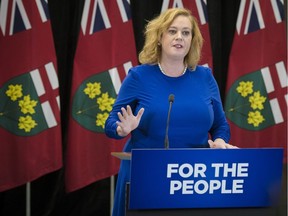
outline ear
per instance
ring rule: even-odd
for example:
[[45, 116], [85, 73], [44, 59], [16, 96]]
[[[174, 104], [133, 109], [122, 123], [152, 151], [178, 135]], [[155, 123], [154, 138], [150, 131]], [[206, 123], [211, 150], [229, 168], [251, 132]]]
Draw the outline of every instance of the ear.
[[162, 33], [158, 38], [158, 46], [161, 46], [162, 44]]

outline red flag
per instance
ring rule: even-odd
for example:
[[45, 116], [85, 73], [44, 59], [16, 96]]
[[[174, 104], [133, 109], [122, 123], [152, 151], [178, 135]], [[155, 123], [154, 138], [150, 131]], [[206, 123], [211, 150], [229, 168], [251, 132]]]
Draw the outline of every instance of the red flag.
[[70, 192], [81, 188], [98, 180], [108, 177], [117, 173], [119, 168], [119, 160], [111, 156], [111, 152], [116, 151], [122, 151], [124, 140], [118, 141], [107, 138], [104, 132], [104, 124], [112, 107], [120, 87], [121, 83], [129, 69], [132, 65], [137, 63], [136, 52], [130, 10], [130, 6], [127, 0], [121, 1], [85, 1], [77, 50], [75, 55], [71, 97], [71, 109], [68, 133], [68, 139], [66, 161], [66, 190]]
[[0, 96], [1, 100], [0, 107], [0, 156], [1, 160], [0, 167], [0, 192], [29, 182], [43, 175], [56, 170], [62, 166], [62, 155], [60, 123], [60, 118], [58, 82], [55, 53], [48, 10], [48, 4], [42, 1], [7, 1], [0, 1], [0, 45], [1, 49], [0, 56], [0, 69], [1, 73], [0, 80]]
[[[240, 147], [282, 147], [287, 149], [287, 78], [287, 43], [285, 38], [284, 5], [283, 1], [277, 0], [266, 1], [252, 0], [247, 1], [241, 1], [237, 22], [237, 30], [235, 35], [230, 58], [227, 88], [227, 95], [225, 107], [227, 116], [230, 121], [232, 137], [231, 143]], [[285, 151], [284, 162], [288, 159]]]
[[206, 65], [212, 68], [213, 66], [212, 54], [211, 47], [210, 39], [209, 26], [208, 20], [207, 5], [207, 1], [203, 0], [163, 0], [162, 7], [161, 11], [163, 12], [169, 8], [185, 8], [189, 9], [192, 13], [193, 16], [197, 19], [199, 26], [201, 32], [204, 39], [204, 42], [202, 50], [202, 54], [200, 64]]

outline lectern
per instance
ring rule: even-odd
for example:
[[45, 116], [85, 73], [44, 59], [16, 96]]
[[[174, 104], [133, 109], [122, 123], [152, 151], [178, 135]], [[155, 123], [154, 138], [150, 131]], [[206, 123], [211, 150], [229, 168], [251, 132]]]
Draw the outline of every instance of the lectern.
[[217, 215], [217, 211], [224, 215], [234, 215], [240, 209], [246, 211], [245, 215], [274, 215], [268, 210], [276, 204], [280, 196], [281, 188], [283, 148], [262, 148], [260, 149], [136, 149], [132, 151], [131, 162], [131, 180], [127, 197], [127, 216], [138, 215], [192, 215], [212, 215]]

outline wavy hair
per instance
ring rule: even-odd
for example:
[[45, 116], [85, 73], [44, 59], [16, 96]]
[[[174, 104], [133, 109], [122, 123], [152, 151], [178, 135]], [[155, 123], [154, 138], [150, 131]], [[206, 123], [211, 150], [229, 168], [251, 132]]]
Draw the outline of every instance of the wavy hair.
[[196, 19], [188, 9], [180, 8], [173, 8], [167, 10], [152, 20], [146, 25], [145, 32], [145, 41], [144, 46], [142, 50], [139, 54], [139, 62], [143, 64], [155, 64], [160, 61], [161, 53], [161, 46], [159, 46], [159, 42], [161, 38], [163, 33], [170, 27], [175, 18], [181, 15], [186, 17], [190, 20], [192, 28], [192, 39], [190, 48], [187, 54], [184, 59], [184, 63], [190, 68], [194, 69], [200, 60], [201, 56], [201, 52], [203, 44], [203, 38], [198, 25], [198, 21]]

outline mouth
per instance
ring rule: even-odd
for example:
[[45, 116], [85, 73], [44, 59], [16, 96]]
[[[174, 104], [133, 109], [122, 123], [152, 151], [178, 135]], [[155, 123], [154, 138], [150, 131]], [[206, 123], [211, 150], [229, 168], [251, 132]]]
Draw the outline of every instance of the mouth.
[[183, 48], [183, 45], [179, 44], [175, 44], [174, 46], [173, 44], [173, 47], [178, 48]]

